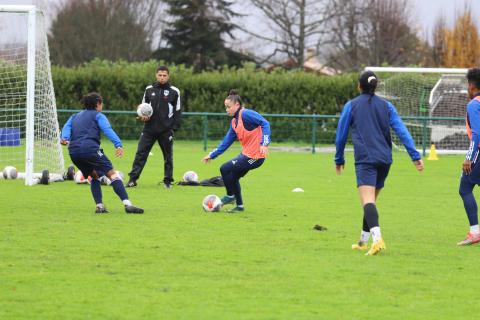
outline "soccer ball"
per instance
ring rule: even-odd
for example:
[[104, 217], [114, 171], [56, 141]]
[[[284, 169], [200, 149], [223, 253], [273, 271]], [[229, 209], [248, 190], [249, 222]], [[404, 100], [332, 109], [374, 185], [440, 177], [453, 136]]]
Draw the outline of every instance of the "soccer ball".
[[88, 179], [86, 179], [83, 175], [81, 171], [77, 171], [75, 174], [74, 179], [75, 183], [80, 184], [86, 184], [88, 183]]
[[183, 177], [183, 181], [188, 182], [198, 182], [198, 174], [196, 172], [192, 171], [188, 171], [184, 173]]
[[203, 207], [206, 212], [219, 212], [222, 206], [221, 200], [218, 196], [214, 195], [207, 195], [203, 200], [203, 204], [202, 202]]
[[153, 109], [151, 105], [147, 103], [141, 103], [137, 108], [137, 112], [138, 116], [142, 116], [151, 117], [153, 113]]
[[18, 174], [17, 170], [15, 167], [11, 166], [6, 166], [3, 171], [3, 175], [4, 179], [16, 179]]

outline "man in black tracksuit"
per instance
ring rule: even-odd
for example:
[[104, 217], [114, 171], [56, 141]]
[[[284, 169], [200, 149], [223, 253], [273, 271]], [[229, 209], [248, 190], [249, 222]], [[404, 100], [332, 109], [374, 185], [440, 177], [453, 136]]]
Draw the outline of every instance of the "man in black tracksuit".
[[130, 177], [126, 187], [135, 187], [147, 160], [149, 154], [156, 140], [158, 142], [164, 156], [164, 176], [163, 183], [166, 188], [170, 188], [173, 181], [173, 141], [174, 131], [180, 128], [181, 118], [180, 95], [179, 89], [173, 86], [168, 82], [169, 78], [169, 70], [166, 66], [161, 66], [157, 69], [156, 76], [157, 81], [152, 85], [147, 86], [142, 102], [151, 104], [153, 109], [153, 113], [151, 117], [142, 116], [138, 118], [145, 123], [143, 130], [140, 137], [136, 154], [129, 177]]

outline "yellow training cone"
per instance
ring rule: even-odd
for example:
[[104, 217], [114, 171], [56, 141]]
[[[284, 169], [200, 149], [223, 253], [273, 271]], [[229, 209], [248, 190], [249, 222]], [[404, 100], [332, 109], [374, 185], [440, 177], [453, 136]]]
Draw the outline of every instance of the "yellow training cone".
[[437, 157], [437, 152], [434, 144], [432, 144], [430, 150], [429, 155], [427, 159], [428, 160], [439, 160], [438, 155]]

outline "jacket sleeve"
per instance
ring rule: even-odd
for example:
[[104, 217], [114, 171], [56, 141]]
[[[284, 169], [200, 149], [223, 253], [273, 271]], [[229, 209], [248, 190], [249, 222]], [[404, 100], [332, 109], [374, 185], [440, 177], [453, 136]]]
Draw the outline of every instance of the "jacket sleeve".
[[147, 92], [148, 90], [151, 86], [147, 86], [144, 92], [143, 98], [142, 99], [142, 103], [150, 103], [150, 99], [148, 94], [147, 96]]
[[261, 145], [264, 146], [268, 146], [270, 143], [270, 133], [271, 135], [269, 122], [261, 115], [257, 112], [253, 110], [251, 110], [247, 109], [243, 111], [242, 116], [243, 121], [251, 124], [255, 127], [261, 126], [262, 134]]
[[209, 156], [213, 159], [219, 156], [220, 155], [231, 146], [231, 145], [237, 138], [235, 131], [233, 130], [231, 126], [230, 127], [222, 142], [218, 145], [218, 147], [211, 152], [210, 152]]
[[467, 106], [467, 115], [471, 129], [472, 135], [468, 151], [467, 150], [466, 158], [467, 160], [474, 161], [477, 155], [479, 146], [480, 136], [480, 104], [472, 100]]
[[415, 149], [415, 145], [414, 141], [405, 125], [399, 116], [394, 106], [389, 101], [388, 104], [389, 113], [390, 121], [390, 125], [393, 129], [404, 145], [412, 161], [420, 160], [421, 158], [420, 153]]
[[122, 143], [120, 139], [111, 126], [108, 120], [105, 115], [99, 112], [96, 117], [97, 122], [101, 130], [106, 137], [114, 144], [115, 148], [117, 148], [122, 147]]
[[73, 115], [69, 117], [69, 118], [62, 128], [61, 137], [62, 140], [70, 141], [71, 135], [72, 126], [72, 122], [74, 118], [75, 115]]
[[344, 156], [344, 149], [348, 138], [350, 123], [351, 125], [351, 103], [350, 101], [345, 104], [337, 127], [335, 145], [336, 143], [336, 152], [334, 161], [338, 165], [342, 165], [345, 163]]
[[174, 87], [173, 88], [176, 92], [177, 93], [175, 101], [173, 101], [174, 105], [174, 113], [173, 117], [174, 119], [173, 126], [173, 130], [175, 131], [179, 129], [181, 125], [181, 115], [182, 117], [181, 103], [180, 92], [178, 88]]

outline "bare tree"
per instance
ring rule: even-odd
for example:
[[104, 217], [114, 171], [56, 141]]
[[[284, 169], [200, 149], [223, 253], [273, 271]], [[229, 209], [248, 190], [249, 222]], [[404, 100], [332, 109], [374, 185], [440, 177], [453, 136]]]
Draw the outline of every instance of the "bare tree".
[[368, 41], [367, 36], [367, 25], [365, 22], [365, 18], [371, 4], [371, 0], [360, 0], [356, 1], [348, 0], [335, 0], [333, 5], [339, 14], [328, 22], [328, 28], [331, 30], [332, 44], [326, 51], [329, 61], [328, 63], [336, 68], [343, 70], [348, 70], [357, 69], [360, 64], [365, 63], [365, 45]]
[[441, 15], [437, 17], [432, 33], [432, 39], [433, 43], [432, 52], [432, 59], [435, 66], [442, 66], [443, 58], [447, 51], [447, 26], [445, 16]]
[[270, 61], [282, 54], [286, 56], [293, 61], [296, 66], [302, 66], [305, 59], [305, 48], [315, 48], [318, 50], [324, 44], [326, 39], [325, 35], [330, 32], [325, 27], [326, 22], [333, 17], [335, 13], [330, 5], [333, 0], [250, 0], [251, 3], [262, 12], [269, 27], [271, 34], [261, 34], [257, 31], [241, 26], [237, 26], [242, 30], [258, 39], [272, 44], [274, 48], [269, 56], [256, 58], [262, 62]]
[[418, 64], [423, 59], [423, 43], [419, 38], [412, 22], [412, 8], [410, 0], [334, 0], [334, 7], [339, 13], [336, 19], [331, 21], [331, 27], [333, 39], [330, 54], [330, 63], [335, 67], [347, 70], [355, 70], [360, 68], [362, 64], [377, 65], [387, 64], [392, 65]]
[[49, 38], [52, 62], [61, 65], [71, 66], [92, 60], [97, 57], [110, 60], [124, 59], [130, 61], [144, 60], [151, 56], [153, 41], [159, 38], [160, 29], [157, 14], [162, 4], [157, 0], [140, 0], [136, 1], [120, 0], [66, 0], [57, 8], [58, 12], [52, 23]]

